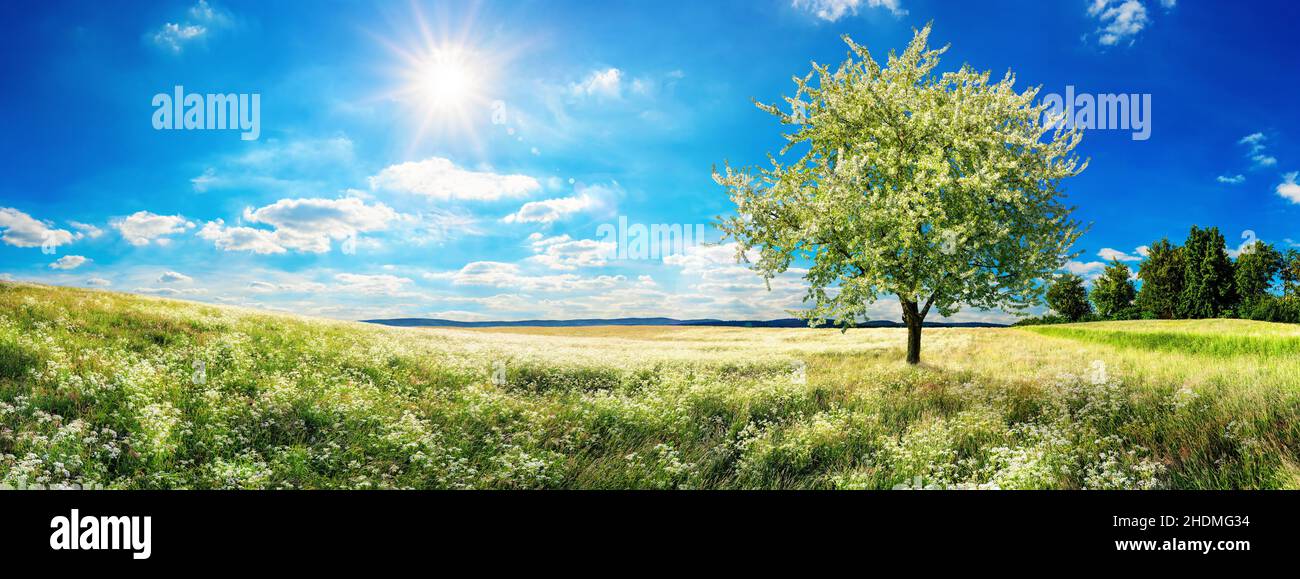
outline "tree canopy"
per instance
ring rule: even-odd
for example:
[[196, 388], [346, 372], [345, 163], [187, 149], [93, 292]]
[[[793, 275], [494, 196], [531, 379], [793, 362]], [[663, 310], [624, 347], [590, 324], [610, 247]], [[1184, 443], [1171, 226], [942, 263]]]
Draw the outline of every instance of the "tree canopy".
[[1180, 316], [1184, 318], [1213, 318], [1231, 309], [1236, 297], [1232, 286], [1233, 280], [1232, 264], [1225, 250], [1225, 240], [1217, 227], [1203, 229], [1193, 226], [1182, 249], [1184, 264], [1184, 280], [1180, 303]]
[[1132, 273], [1128, 266], [1116, 260], [1112, 260], [1106, 267], [1101, 277], [1094, 281], [1091, 298], [1099, 315], [1110, 318], [1118, 317], [1132, 306], [1137, 291], [1131, 279]]
[[884, 66], [845, 35], [849, 56], [837, 69], [815, 63], [807, 76], [794, 78], [796, 93], [784, 99], [788, 108], [756, 103], [790, 128], [781, 157], [797, 152], [788, 164], [770, 156], [771, 167], [759, 170], [727, 168], [714, 176], [736, 205], [736, 215], [723, 219], [720, 228], [738, 243], [738, 260], [756, 252], [751, 268], [769, 280], [796, 262], [807, 263], [809, 309], [798, 313], [815, 325], [831, 320], [847, 328], [867, 318], [868, 307], [883, 295], [897, 295], [909, 330], [908, 361], [919, 363], [921, 326], [931, 307], [948, 317], [964, 306], [1020, 311], [1042, 300], [1043, 280], [1072, 257], [1069, 250], [1082, 231], [1064, 200], [1061, 182], [1087, 167], [1073, 153], [1082, 133], [1044, 121], [1045, 104], [1036, 103], [1037, 87], [1017, 92], [1010, 71], [998, 82], [966, 65], [954, 72], [935, 72], [945, 48], [929, 48], [929, 25], [918, 31], [901, 55], [891, 52]]
[[1170, 243], [1167, 237], [1149, 245], [1146, 257], [1139, 268], [1138, 277], [1142, 282], [1142, 287], [1137, 297], [1137, 306], [1151, 317], [1159, 319], [1173, 319], [1179, 316], [1179, 304], [1184, 282], [1184, 263], [1181, 248]]
[[1058, 277], [1046, 291], [1046, 303], [1051, 309], [1068, 321], [1078, 321], [1091, 313], [1092, 309], [1082, 277], [1068, 272]]

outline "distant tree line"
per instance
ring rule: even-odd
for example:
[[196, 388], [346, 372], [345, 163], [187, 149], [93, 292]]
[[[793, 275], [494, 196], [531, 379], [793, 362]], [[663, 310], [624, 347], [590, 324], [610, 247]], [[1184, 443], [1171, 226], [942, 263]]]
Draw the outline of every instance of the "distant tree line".
[[1018, 325], [1104, 320], [1233, 318], [1292, 323], [1300, 323], [1300, 252], [1295, 249], [1280, 251], [1272, 245], [1258, 240], [1244, 248], [1235, 260], [1229, 256], [1223, 236], [1216, 227], [1203, 229], [1193, 226], [1182, 246], [1174, 245], [1166, 238], [1151, 244], [1136, 276], [1142, 283], [1138, 290], [1130, 267], [1117, 260], [1111, 261], [1089, 291], [1080, 276], [1070, 273], [1057, 276], [1051, 281], [1046, 293], [1046, 301], [1053, 314], [1021, 320]]

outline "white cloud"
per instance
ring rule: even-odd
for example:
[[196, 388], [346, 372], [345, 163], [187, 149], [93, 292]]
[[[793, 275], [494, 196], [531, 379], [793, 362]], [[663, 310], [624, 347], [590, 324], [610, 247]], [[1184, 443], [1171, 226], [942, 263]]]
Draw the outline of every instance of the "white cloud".
[[587, 194], [583, 195], [529, 202], [525, 203], [517, 212], [506, 216], [503, 220], [508, 223], [551, 223], [573, 214], [599, 206], [599, 202], [594, 196]]
[[89, 224], [76, 221], [67, 221], [74, 229], [78, 230], [74, 237], [79, 238], [86, 237], [93, 239], [100, 237], [103, 233], [102, 229], [92, 224]]
[[793, 0], [792, 5], [796, 8], [805, 10], [824, 20], [834, 22], [847, 15], [857, 15], [859, 8], [865, 5], [868, 8], [884, 8], [895, 16], [902, 16], [908, 14], [907, 10], [903, 9], [899, 0]]
[[259, 254], [279, 254], [287, 252], [278, 242], [277, 237], [273, 232], [269, 231], [240, 226], [234, 227], [225, 227], [222, 218], [206, 224], [198, 233], [199, 237], [213, 242], [218, 249], [229, 251], [248, 251]]
[[520, 174], [499, 174], [487, 171], [473, 171], [457, 167], [449, 159], [433, 157], [422, 161], [402, 163], [385, 168], [379, 174], [369, 178], [369, 184], [372, 190], [388, 190], [422, 195], [439, 200], [493, 201], [505, 198], [518, 198], [526, 196], [541, 189], [541, 185], [535, 178]]
[[1086, 13], [1099, 21], [1099, 27], [1096, 31], [1098, 42], [1104, 46], [1113, 46], [1125, 41], [1132, 43], [1136, 37], [1150, 22], [1145, 5], [1139, 0], [1093, 0]]
[[1065, 265], [1064, 269], [1069, 272], [1090, 280], [1099, 277], [1103, 272], [1106, 266], [1105, 262], [1096, 261], [1088, 262], [1070, 261]]
[[288, 283], [281, 283], [277, 284], [258, 280], [249, 283], [247, 287], [250, 291], [261, 293], [279, 292], [292, 293], [315, 293], [327, 290], [330, 287], [325, 284], [317, 282], [303, 281]]
[[173, 271], [166, 271], [157, 278], [158, 283], [188, 283], [193, 281], [192, 277]]
[[579, 212], [594, 213], [612, 213], [623, 191], [617, 180], [606, 184], [578, 185], [575, 195], [566, 197], [524, 203], [515, 213], [506, 216], [502, 220], [508, 223], [536, 223], [549, 224], [566, 218]]
[[619, 98], [621, 94], [621, 86], [623, 73], [619, 68], [610, 68], [592, 71], [585, 79], [570, 86], [570, 92], [575, 96], [593, 96], [603, 98]]
[[331, 199], [307, 198], [303, 199], [282, 199], [270, 205], [253, 210], [245, 208], [244, 219], [252, 223], [261, 223], [273, 226], [278, 244], [282, 247], [306, 252], [321, 253], [329, 251], [332, 239], [343, 239], [358, 233], [386, 230], [390, 223], [400, 218], [399, 214], [382, 203], [368, 205], [358, 198]]
[[113, 221], [112, 225], [129, 244], [136, 246], [145, 246], [155, 242], [160, 245], [165, 245], [170, 241], [165, 236], [181, 233], [196, 226], [181, 215], [168, 216], [155, 214], [147, 211], [139, 211], [127, 217]]
[[1291, 172], [1284, 175], [1284, 181], [1276, 187], [1277, 194], [1293, 203], [1300, 204], [1300, 184], [1297, 184], [1297, 177], [1300, 176], [1300, 172]]
[[133, 291], [137, 293], [156, 295], [175, 296], [198, 295], [206, 294], [208, 290], [201, 288], [183, 288], [161, 287], [136, 287]]
[[1237, 144], [1246, 145], [1248, 148], [1248, 157], [1252, 162], [1256, 168], [1273, 166], [1277, 164], [1277, 159], [1266, 152], [1266, 144], [1267, 138], [1263, 133], [1257, 132], [1246, 136], [1239, 140]]
[[403, 290], [413, 283], [412, 279], [385, 274], [375, 275], [368, 275], [345, 273], [335, 275], [335, 280], [341, 283], [337, 289], [369, 295], [388, 295], [392, 296], [413, 295]]
[[60, 258], [54, 262], [49, 264], [49, 267], [53, 269], [68, 270], [74, 269], [90, 261], [92, 261], [83, 256], [77, 255], [67, 255]]
[[386, 230], [395, 222], [412, 218], [398, 213], [382, 203], [368, 204], [355, 196], [341, 199], [324, 199], [318, 198], [284, 199], [258, 209], [246, 208], [242, 218], [248, 222], [270, 225], [274, 229], [268, 230], [242, 226], [226, 227], [221, 219], [207, 223], [198, 234], [201, 238], [214, 242], [215, 247], [229, 251], [249, 251], [260, 254], [277, 254], [291, 250], [314, 253], [329, 252], [332, 240], [341, 240], [360, 233]]
[[205, 0], [199, 0], [196, 4], [189, 9], [187, 13], [191, 19], [200, 22], [209, 24], [226, 25], [230, 23], [230, 15], [224, 11], [214, 7]]
[[627, 280], [623, 275], [584, 277], [574, 274], [534, 275], [523, 273], [518, 265], [509, 263], [486, 261], [468, 263], [457, 271], [423, 274], [426, 279], [438, 281], [449, 280], [455, 285], [474, 286], [486, 286], [526, 291], [558, 292], [585, 291], [611, 288]]
[[1246, 180], [1244, 175], [1238, 174], [1231, 176], [1226, 176], [1222, 175], [1218, 176], [1216, 180], [1220, 183], [1232, 185], [1242, 184]]
[[86, 285], [90, 286], [99, 287], [107, 287], [112, 285], [112, 282], [106, 279], [97, 277], [87, 279]]
[[1139, 247], [1137, 251], [1138, 255], [1133, 255], [1117, 250], [1110, 248], [1102, 248], [1097, 255], [1102, 259], [1106, 261], [1116, 260], [1134, 262], [1142, 260], [1143, 248]]
[[153, 34], [152, 39], [155, 44], [173, 53], [179, 54], [189, 42], [199, 39], [208, 32], [205, 26], [194, 24], [165, 23], [160, 29]]
[[150, 36], [153, 43], [160, 48], [174, 54], [181, 54], [186, 46], [209, 35], [211, 31], [229, 26], [232, 22], [231, 16], [226, 12], [214, 7], [205, 0], [201, 0], [187, 11], [187, 19], [180, 22], [167, 22]]
[[1136, 253], [1140, 256], [1144, 258], [1149, 256], [1150, 249], [1149, 246], [1144, 245], [1136, 248]]
[[608, 259], [616, 252], [617, 244], [613, 242], [604, 242], [588, 239], [575, 240], [566, 235], [546, 237], [536, 233], [529, 237], [531, 247], [536, 254], [528, 260], [556, 270], [571, 270], [581, 267], [598, 267], [606, 265]]
[[49, 224], [37, 220], [25, 213], [13, 208], [0, 208], [0, 229], [5, 230], [0, 240], [9, 245], [20, 247], [40, 247], [48, 240], [51, 246], [55, 247], [71, 243], [74, 238], [72, 233], [63, 229], [53, 229]]

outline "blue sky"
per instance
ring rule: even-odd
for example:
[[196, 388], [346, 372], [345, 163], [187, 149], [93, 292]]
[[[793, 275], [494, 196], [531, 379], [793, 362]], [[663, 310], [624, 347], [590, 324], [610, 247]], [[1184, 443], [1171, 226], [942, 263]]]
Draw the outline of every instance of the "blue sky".
[[[1140, 263], [1140, 247], [1166, 235], [1178, 243], [1192, 224], [1219, 226], [1232, 245], [1251, 236], [1285, 247], [1300, 239], [1300, 152], [1295, 145], [1300, 88], [1294, 35], [1300, 9], [1290, 2], [1257, 2], [1245, 10], [1226, 3], [1123, 0], [946, 2], [915, 0], [752, 0], [741, 2], [278, 2], [186, 1], [133, 3], [130, 10], [105, 2], [7, 3], [0, 11], [5, 128], [0, 134], [0, 275], [13, 279], [136, 292], [342, 318], [418, 316], [473, 320], [637, 316], [775, 318], [799, 304], [803, 286], [796, 271], [765, 289], [760, 279], [734, 263], [730, 246], [701, 245], [655, 259], [621, 259], [597, 232], [601, 224], [708, 224], [730, 210], [725, 194], [709, 177], [714, 164], [756, 165], [782, 146], [780, 126], [750, 101], [777, 102], [813, 62], [840, 63], [846, 32], [878, 56], [905, 46], [915, 28], [933, 20], [932, 43], [952, 45], [941, 67], [1016, 72], [1020, 89], [1151, 95], [1151, 138], [1133, 141], [1129, 131], [1088, 130], [1079, 150], [1092, 164], [1066, 186], [1079, 220], [1092, 224], [1070, 269], [1092, 277], [1109, 256]], [[179, 85], [188, 92], [260, 94], [260, 137], [246, 142], [233, 130], [155, 130], [153, 97]], [[897, 302], [883, 298], [873, 310], [875, 318], [898, 319]], [[1008, 320], [1004, 313], [967, 310], [955, 320]]]

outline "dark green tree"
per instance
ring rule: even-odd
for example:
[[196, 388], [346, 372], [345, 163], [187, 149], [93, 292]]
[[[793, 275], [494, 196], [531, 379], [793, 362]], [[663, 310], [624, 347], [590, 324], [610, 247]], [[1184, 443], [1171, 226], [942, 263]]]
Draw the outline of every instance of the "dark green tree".
[[1300, 251], [1293, 249], [1287, 249], [1282, 257], [1282, 263], [1280, 271], [1280, 276], [1283, 288], [1284, 295], [1288, 297], [1295, 297], [1300, 298]]
[[1160, 319], [1171, 319], [1179, 317], [1179, 303], [1183, 288], [1184, 278], [1183, 254], [1180, 247], [1173, 245], [1165, 238], [1152, 244], [1148, 249], [1148, 254], [1139, 268], [1138, 277], [1143, 283], [1135, 302], [1140, 310], [1152, 317]]
[[1106, 318], [1115, 319], [1127, 310], [1132, 305], [1137, 291], [1131, 279], [1132, 274], [1128, 266], [1114, 259], [1107, 266], [1101, 277], [1094, 281], [1091, 298], [1098, 314]]
[[1232, 309], [1236, 301], [1234, 290], [1232, 264], [1226, 252], [1224, 238], [1217, 227], [1203, 229], [1193, 226], [1183, 247], [1184, 267], [1184, 281], [1179, 307], [1179, 315], [1183, 318], [1212, 318]]
[[1083, 280], [1080, 276], [1067, 273], [1056, 278], [1046, 292], [1046, 300], [1049, 307], [1059, 315], [1072, 322], [1078, 321], [1090, 313], [1092, 309]]
[[1274, 280], [1283, 268], [1283, 256], [1271, 245], [1257, 240], [1253, 245], [1246, 247], [1238, 257], [1235, 265], [1234, 280], [1236, 291], [1243, 312], [1251, 311], [1260, 301], [1271, 297], [1270, 291], [1274, 284]]

